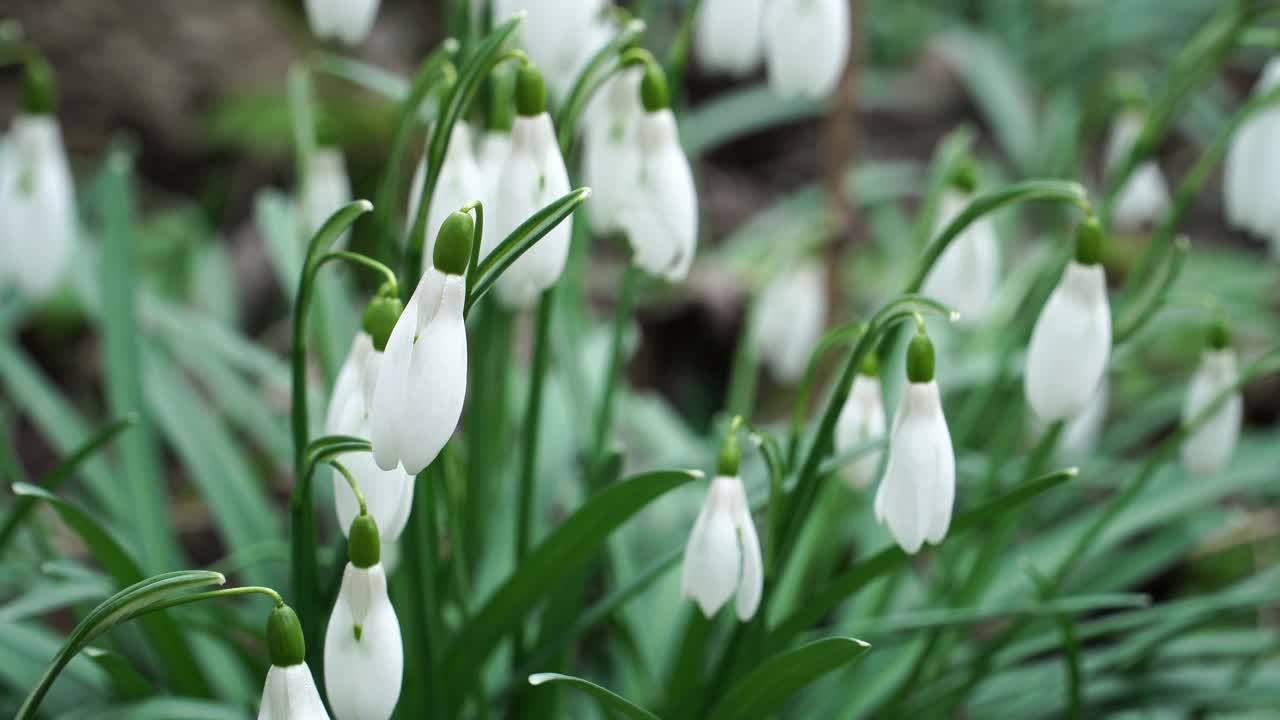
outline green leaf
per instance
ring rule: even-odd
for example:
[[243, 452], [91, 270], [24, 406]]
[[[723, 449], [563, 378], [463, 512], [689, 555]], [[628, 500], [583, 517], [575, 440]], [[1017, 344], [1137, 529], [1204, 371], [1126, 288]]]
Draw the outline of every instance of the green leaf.
[[1004, 54], [1002, 47], [984, 34], [959, 27], [953, 27], [940, 36], [935, 46], [963, 80], [1006, 153], [1024, 173], [1033, 166], [1039, 146], [1033, 96], [1030, 85], [1020, 71], [1019, 64]]
[[85, 647], [84, 654], [110, 677], [116, 698], [127, 700], [135, 700], [156, 694], [156, 690], [149, 680], [142, 676], [124, 656], [112, 651], [94, 647]]
[[934, 608], [874, 618], [851, 620], [846, 623], [866, 627], [866, 634], [873, 637], [887, 634], [922, 630], [957, 625], [964, 625], [995, 618], [1019, 616], [1041, 616], [1079, 613], [1107, 609], [1123, 609], [1148, 607], [1151, 603], [1150, 597], [1144, 594], [1126, 593], [1103, 593], [1105, 594], [1073, 596], [1042, 602], [1022, 602], [984, 607], [964, 608]]
[[[133, 584], [109, 598], [89, 613], [74, 629], [37, 684], [30, 692], [15, 716], [15, 720], [26, 720], [35, 716], [36, 710], [61, 671], [69, 661], [97, 637], [121, 622], [145, 613], [152, 606], [185, 591], [198, 587], [224, 583], [225, 579], [220, 573], [188, 570], [157, 575]], [[170, 670], [175, 672], [183, 669], [170, 666]], [[176, 627], [172, 631], [176, 640], [178, 631]]]
[[591, 498], [544, 539], [459, 631], [446, 654], [444, 687], [451, 693], [451, 701], [456, 707], [468, 693], [482, 664], [497, 645], [504, 638], [558, 586], [559, 582], [599, 552], [611, 532], [661, 495], [701, 477], [701, 472], [669, 470], [637, 475], [612, 485]]
[[581, 678], [555, 673], [541, 673], [528, 676], [528, 683], [533, 686], [541, 686], [547, 684], [564, 684], [593, 696], [605, 711], [615, 711], [635, 720], [659, 720], [657, 716], [615, 693], [601, 686]]
[[679, 132], [684, 149], [690, 157], [695, 157], [712, 148], [772, 127], [821, 115], [828, 103], [808, 100], [780, 102], [778, 97], [769, 87], [762, 85], [726, 93], [699, 106], [681, 118]]
[[859, 640], [843, 637], [834, 637], [816, 641], [793, 650], [780, 653], [763, 662], [729, 688], [710, 714], [711, 720], [739, 720], [747, 718], [767, 717], [793, 695], [822, 676], [839, 668], [865, 653], [870, 646]]
[[314, 69], [343, 79], [394, 101], [400, 101], [410, 93], [410, 83], [403, 78], [387, 70], [353, 59], [325, 52], [320, 52], [311, 57], [311, 64]]
[[469, 284], [470, 289], [464, 309], [464, 313], [494, 285], [504, 271], [591, 196], [590, 188], [583, 187], [572, 191], [544, 207], [524, 221], [494, 248], [473, 270], [475, 281]]

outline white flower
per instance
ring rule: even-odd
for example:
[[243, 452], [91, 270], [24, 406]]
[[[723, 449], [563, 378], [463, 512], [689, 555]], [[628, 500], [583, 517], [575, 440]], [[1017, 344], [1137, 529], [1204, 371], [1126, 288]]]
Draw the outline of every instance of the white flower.
[[627, 236], [632, 247], [636, 265], [647, 272], [673, 282], [681, 281], [687, 276], [696, 252], [697, 232], [697, 193], [688, 159], [680, 145], [674, 116], [669, 108], [641, 114], [636, 127], [636, 152], [624, 155], [626, 165], [618, 169], [625, 200], [617, 212], [617, 224]]
[[949, 430], [942, 408], [937, 384], [933, 380], [926, 382], [908, 382], [904, 389], [891, 432], [887, 467], [874, 501], [874, 512], [878, 521], [887, 526], [899, 546], [908, 554], [916, 554], [925, 541], [935, 545], [940, 544], [949, 529], [955, 494], [955, 461]]
[[[1242, 228], [1264, 238], [1270, 238], [1274, 254], [1280, 254], [1280, 203], [1274, 202], [1273, 191], [1280, 178], [1280, 107], [1274, 104], [1253, 115], [1234, 135], [1226, 158], [1223, 179], [1224, 201], [1227, 219], [1232, 226]], [[1280, 86], [1280, 57], [1275, 57], [1267, 63], [1253, 91], [1255, 97], [1263, 95]]]
[[412, 296], [390, 335], [376, 381], [369, 413], [373, 457], [380, 468], [390, 470], [401, 464], [408, 475], [416, 475], [432, 462], [456, 429], [462, 409], [467, 379], [467, 344], [462, 312], [465, 299], [465, 281], [462, 275], [446, 274], [431, 266], [423, 274]]
[[523, 9], [527, 14], [517, 34], [519, 43], [544, 74], [553, 96], [562, 100], [566, 97], [578, 75], [593, 55], [609, 41], [610, 25], [602, 15], [607, 0], [493, 0], [493, 16], [496, 22], [501, 22]]
[[[989, 216], [983, 216], [971, 224], [951, 242], [933, 266], [925, 280], [922, 290], [923, 294], [949, 305], [958, 311], [962, 320], [978, 324], [987, 317], [996, 294], [999, 276], [998, 246], [994, 227]], [[935, 234], [952, 222], [968, 205], [973, 196], [948, 187], [942, 197]]]
[[[842, 453], [885, 437], [886, 427], [885, 409], [883, 405], [881, 383], [878, 377], [860, 373], [856, 376], [849, 395], [838, 417], [834, 438], [835, 452]], [[871, 483], [880, 467], [883, 450], [877, 449], [866, 453], [842, 469], [843, 478], [854, 488], [865, 488]]]
[[1034, 328], [1027, 353], [1024, 383], [1027, 400], [1038, 417], [1047, 422], [1069, 419], [1083, 411], [1105, 373], [1111, 345], [1111, 318], [1102, 266], [1098, 264], [1086, 265], [1072, 259], [1042, 310]]
[[[1243, 418], [1243, 403], [1241, 391], [1235, 390], [1218, 410], [1183, 441], [1181, 451], [1183, 462], [1187, 470], [1194, 473], [1210, 473], [1221, 469], [1228, 464], [1237, 442]], [[1217, 397], [1234, 386], [1239, 379], [1236, 356], [1230, 348], [1206, 350], [1203, 354], [1198, 369], [1191, 379], [1184, 404], [1182, 418], [1184, 423], [1189, 423], [1205, 411]]]
[[284, 667], [272, 665], [267, 673], [258, 720], [330, 720], [326, 711], [309, 668], [304, 662]]
[[[1109, 384], [1105, 373], [1083, 410], [1068, 421], [1063, 429], [1058, 445], [1058, 451], [1065, 457], [1077, 458], [1085, 456], [1092, 452], [1096, 446], [1105, 420], [1109, 403]], [[1042, 429], [1047, 430], [1047, 426], [1042, 421]]]
[[789, 384], [798, 381], [805, 371], [810, 354], [821, 337], [826, 318], [827, 306], [824, 268], [814, 260], [805, 260], [774, 278], [764, 290], [759, 302], [757, 323], [752, 337], [754, 346], [779, 380]]
[[306, 13], [313, 32], [319, 38], [336, 40], [350, 46], [358, 45], [368, 36], [376, 16], [380, 0], [305, 0]]
[[636, 65], [614, 74], [592, 100], [586, 113], [582, 150], [583, 172], [586, 185], [592, 188], [592, 198], [586, 205], [594, 231], [601, 233], [622, 230], [617, 217], [633, 189], [632, 184], [619, 168], [636, 167], [636, 146], [635, 129], [644, 111], [638, 94], [644, 70]]
[[[511, 151], [501, 173], [491, 227], [486, 227], [480, 253], [483, 258], [523, 222], [540, 209], [569, 192], [569, 179], [550, 116], [544, 112], [531, 116], [517, 115], [513, 123]], [[571, 221], [558, 225], [509, 267], [497, 281], [496, 290], [502, 303], [513, 308], [527, 308], [534, 304], [541, 293], [557, 281], [564, 267], [570, 249]]]
[[[383, 361], [383, 354], [375, 349], [369, 334], [359, 331], [334, 385], [325, 426], [326, 434], [370, 438], [369, 410], [378, 373]], [[341, 455], [336, 459], [353, 475], [366, 500], [368, 511], [377, 523], [384, 545], [393, 544], [403, 530], [411, 510], [415, 478], [400, 467], [382, 470], [369, 452], [355, 452]], [[333, 470], [334, 497], [339, 526], [345, 535], [359, 511], [359, 505], [346, 480], [337, 470]]]
[[400, 695], [403, 669], [403, 650], [399, 624], [388, 595], [385, 571], [380, 563], [364, 569], [348, 563], [345, 569], [340, 590], [327, 627], [324, 648], [324, 668], [328, 698], [337, 720], [385, 720], [391, 717]]
[[[1117, 192], [1114, 204], [1112, 221], [1116, 228], [1134, 230], [1158, 224], [1170, 206], [1170, 196], [1165, 178], [1155, 161], [1147, 160], [1138, 165], [1125, 183]], [[1116, 118], [1112, 127], [1106, 154], [1106, 166], [1110, 170], [1118, 166], [1131, 150], [1141, 134], [1144, 123], [1143, 114], [1127, 109]]]
[[[472, 146], [472, 131], [464, 121], [458, 121], [454, 125], [433, 193], [426, 221], [426, 231], [423, 248], [423, 271], [431, 264], [435, 242], [444, 219], [468, 203], [477, 200], [482, 202], [486, 211], [492, 211], [491, 195], [486, 193], [488, 178], [482, 173]], [[419, 199], [425, 182], [426, 162], [425, 156], [418, 164], [411, 185], [406, 227], [412, 228], [418, 211]]]
[[[310, 159], [301, 190], [300, 205], [306, 237], [314, 235], [332, 214], [352, 200], [352, 190], [344, 158], [340, 148], [323, 146], [316, 148]], [[349, 233], [345, 231], [336, 244], [340, 247], [346, 245]]]
[[46, 296], [55, 289], [62, 278], [75, 247], [77, 227], [74, 186], [57, 119], [52, 115], [19, 113], [15, 118], [6, 140], [5, 152], [0, 158], [0, 287], [11, 282], [33, 298]]
[[705, 0], [698, 11], [694, 49], [699, 63], [708, 69], [739, 76], [750, 73], [761, 60], [763, 49], [762, 26], [764, 15], [764, 0]]
[[798, 96], [823, 99], [833, 91], [844, 69], [850, 46], [850, 20], [847, 0], [774, 0], [767, 6], [763, 25], [765, 54], [769, 82], [775, 93], [785, 97]]
[[511, 152], [511, 134], [509, 130], [494, 130], [490, 129], [482, 134], [478, 143], [475, 156], [481, 182], [479, 198], [487, 209], [494, 205], [503, 168]]
[[714, 479], [705, 502], [696, 520], [685, 550], [683, 570], [682, 589], [684, 596], [694, 599], [707, 617], [711, 617], [736, 593], [736, 612], [741, 621], [752, 619], [759, 605], [763, 583], [761, 550], [742, 482], [738, 477], [720, 475]]

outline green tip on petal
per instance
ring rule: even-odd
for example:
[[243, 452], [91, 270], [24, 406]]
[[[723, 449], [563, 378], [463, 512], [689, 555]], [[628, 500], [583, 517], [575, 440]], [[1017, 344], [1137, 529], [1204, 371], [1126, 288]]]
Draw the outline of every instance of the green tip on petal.
[[286, 605], [282, 605], [273, 609], [268, 619], [266, 631], [269, 654], [272, 665], [280, 667], [286, 667], [301, 664], [305, 659], [305, 642], [299, 619], [293, 609]]
[[859, 371], [862, 375], [870, 377], [878, 377], [880, 373], [880, 365], [878, 355], [875, 350], [869, 350], [863, 358]]
[[734, 477], [738, 476], [740, 464], [740, 452], [737, 439], [737, 428], [735, 423], [726, 435], [719, 454], [717, 474], [721, 476]]
[[516, 84], [516, 110], [521, 116], [530, 117], [539, 115], [545, 111], [545, 84], [541, 72], [531, 63], [526, 63], [518, 69]]
[[1084, 265], [1095, 265], [1101, 263], [1104, 234], [1101, 226], [1095, 217], [1090, 216], [1079, 224], [1076, 234], [1076, 243], [1075, 260]]
[[646, 112], [656, 112], [670, 107], [669, 93], [665, 73], [659, 65], [651, 62], [646, 64], [645, 71], [642, 79], [640, 92], [643, 105]]
[[933, 381], [935, 372], [935, 352], [932, 342], [924, 332], [918, 332], [909, 345], [907, 350], [906, 367], [908, 380], [912, 383], [927, 383]]
[[364, 569], [372, 567], [380, 562], [380, 540], [376, 523], [370, 514], [360, 514], [353, 521], [348, 534], [348, 557], [353, 566]]
[[1222, 350], [1228, 348], [1231, 342], [1231, 338], [1230, 327], [1225, 319], [1221, 318], [1214, 321], [1209, 328], [1208, 341], [1208, 346], [1214, 350]]
[[951, 168], [947, 180], [949, 185], [953, 188], [967, 194], [971, 194], [976, 191], [978, 184], [978, 170], [976, 162], [970, 157], [965, 157], [954, 164]]
[[22, 85], [22, 106], [25, 112], [36, 115], [51, 115], [57, 111], [57, 90], [56, 79], [51, 66], [44, 58], [37, 56], [28, 59], [25, 64]]
[[358, 643], [361, 639], [362, 635], [362, 626], [359, 624], [353, 624], [353, 632], [354, 638]]
[[404, 308], [403, 303], [397, 295], [390, 290], [389, 284], [385, 284], [367, 306], [363, 315], [362, 328], [371, 338], [375, 349], [380, 352], [384, 351], [390, 335]]
[[456, 211], [448, 216], [442, 224], [433, 250], [433, 265], [442, 272], [453, 275], [463, 275], [469, 262], [474, 232], [474, 219], [467, 213]]

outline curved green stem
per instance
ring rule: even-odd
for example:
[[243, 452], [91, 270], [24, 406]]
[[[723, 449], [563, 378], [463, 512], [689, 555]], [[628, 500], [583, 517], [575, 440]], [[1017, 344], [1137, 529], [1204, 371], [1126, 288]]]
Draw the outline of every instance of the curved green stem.
[[368, 515], [368, 510], [365, 498], [357, 482], [347, 468], [337, 460], [329, 460], [328, 464], [337, 470], [344, 478], [355, 496], [358, 503], [360, 515]]
[[867, 326], [864, 321], [856, 321], [835, 328], [822, 337], [809, 356], [806, 368], [797, 391], [792, 413], [790, 433], [788, 439], [786, 462], [788, 467], [794, 464], [813, 387], [816, 377], [816, 370], [818, 362], [827, 351], [866, 332]]
[[360, 267], [372, 270], [382, 275], [384, 279], [394, 291], [398, 293], [398, 286], [396, 274], [389, 267], [378, 261], [365, 255], [350, 251], [331, 251], [321, 256], [317, 261], [314, 269], [317, 270], [329, 262], [338, 261], [344, 261]]
[[272, 588], [263, 586], [241, 586], [243, 587], [226, 588], [174, 597], [147, 607], [146, 612], [158, 611], [205, 600], [254, 594], [259, 594], [271, 597], [277, 607], [281, 607], [285, 604], [281, 595]]
[[478, 274], [479, 257], [484, 231], [484, 211], [482, 202], [477, 199], [464, 205], [459, 211], [466, 213], [474, 211], [475, 219], [474, 229], [471, 247], [471, 251], [466, 274], [466, 286], [467, 296], [469, 296]]

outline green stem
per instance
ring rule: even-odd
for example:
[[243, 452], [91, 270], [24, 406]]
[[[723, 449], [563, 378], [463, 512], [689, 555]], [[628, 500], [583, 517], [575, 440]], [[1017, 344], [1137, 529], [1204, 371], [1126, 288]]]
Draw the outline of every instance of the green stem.
[[666, 72], [672, 95], [672, 108], [683, 108], [685, 98], [684, 83], [697, 16], [700, 10], [701, 0], [691, 0], [666, 56]]
[[480, 249], [482, 245], [484, 226], [484, 210], [481, 201], [475, 200], [464, 205], [459, 211], [466, 213], [474, 211], [475, 219], [471, 249], [466, 275], [466, 297], [469, 297], [478, 273]]
[[397, 278], [394, 272], [386, 265], [374, 259], [359, 253], [348, 251], [331, 251], [321, 256], [315, 264], [314, 271], [333, 261], [344, 261], [356, 266], [368, 269], [380, 274], [398, 295]]
[[758, 300], [751, 302], [744, 318], [730, 373], [729, 387], [727, 393], [727, 412], [749, 418], [753, 410], [759, 363], [759, 356], [753, 347], [755, 328], [760, 312]]
[[616, 64], [605, 74], [599, 74], [600, 68], [634, 42], [645, 30], [645, 22], [638, 20], [630, 20], [614, 38], [594, 55], [579, 75], [555, 119], [558, 142], [563, 156], [568, 160], [576, 132], [578, 121], [591, 99], [608, 80], [621, 69], [621, 64]]
[[590, 457], [592, 474], [597, 465], [603, 457], [609, 435], [615, 403], [615, 398], [622, 361], [625, 333], [631, 319], [639, 276], [639, 271], [628, 256], [624, 271], [623, 284], [616, 304], [609, 354], [604, 376], [599, 404], [595, 419], [595, 432]]
[[360, 515], [369, 515], [365, 498], [358, 484], [347, 468], [342, 464], [336, 460], [331, 460], [327, 463], [337, 470], [345, 479], [356, 498], [358, 503]]
[[285, 604], [283, 598], [274, 589], [263, 586], [243, 586], [202, 592], [171, 598], [147, 607], [144, 611], [148, 613], [210, 599], [256, 594], [268, 596], [275, 602], [276, 607], [281, 607]]

